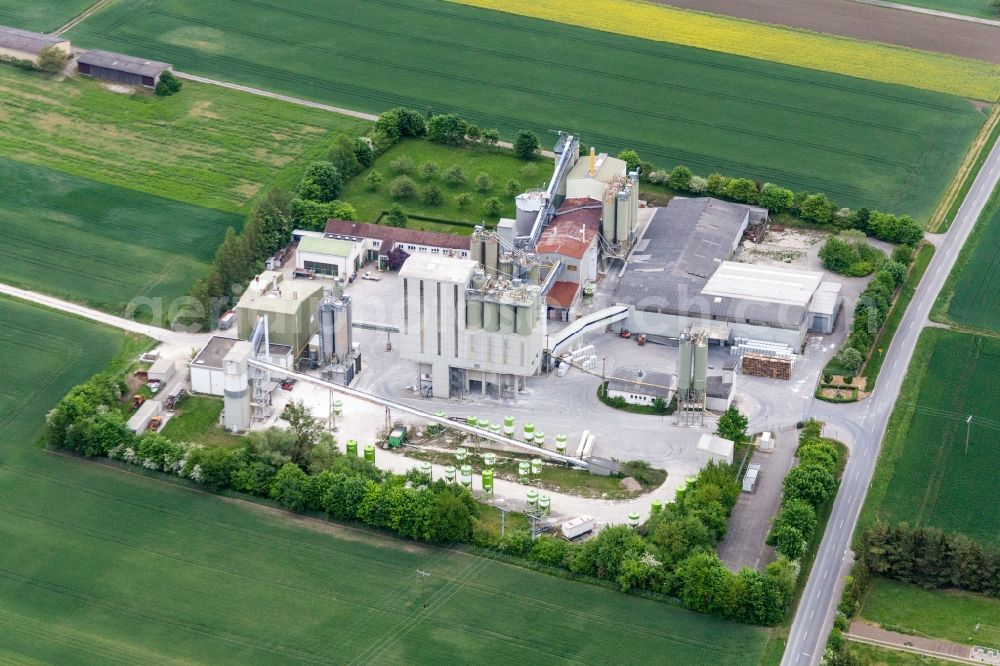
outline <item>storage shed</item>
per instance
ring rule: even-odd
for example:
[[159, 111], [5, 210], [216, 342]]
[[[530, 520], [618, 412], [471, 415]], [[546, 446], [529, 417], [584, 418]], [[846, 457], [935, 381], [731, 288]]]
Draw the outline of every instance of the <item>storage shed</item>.
[[148, 377], [150, 381], [158, 381], [165, 384], [172, 378], [176, 370], [175, 361], [172, 359], [160, 358], [148, 369]]
[[68, 55], [71, 49], [70, 41], [60, 37], [33, 32], [5, 26], [0, 26], [0, 58], [28, 61], [37, 65], [39, 55], [43, 50], [52, 47]]
[[80, 54], [77, 59], [79, 74], [132, 86], [139, 86], [151, 89], [155, 88], [163, 72], [173, 68], [171, 64], [149, 60], [121, 54], [98, 50], [93, 50]]
[[705, 467], [710, 461], [714, 461], [718, 464], [721, 463], [732, 464], [734, 455], [734, 442], [716, 435], [706, 433], [701, 436], [697, 448], [699, 467]]

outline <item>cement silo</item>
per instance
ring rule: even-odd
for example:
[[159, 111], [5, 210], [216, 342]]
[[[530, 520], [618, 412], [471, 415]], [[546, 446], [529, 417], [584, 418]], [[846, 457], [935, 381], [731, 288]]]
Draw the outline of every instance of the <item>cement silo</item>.
[[692, 388], [700, 394], [706, 390], [708, 358], [708, 352], [707, 341], [704, 336], [699, 336], [696, 341], [694, 347], [694, 367]]
[[629, 199], [628, 192], [623, 189], [617, 193], [616, 198], [615, 241], [622, 242], [628, 239], [631, 228], [631, 224], [629, 208]]
[[526, 336], [531, 334], [533, 325], [533, 308], [529, 306], [516, 306], [516, 332], [520, 335]]
[[499, 306], [499, 332], [503, 334], [513, 334], [515, 329], [515, 319], [516, 315], [515, 310], [515, 306], [508, 304], [503, 304]]
[[476, 299], [466, 299], [466, 328], [470, 330], [481, 330], [483, 326], [483, 301]]
[[691, 387], [692, 365], [692, 341], [686, 334], [682, 334], [679, 340], [678, 350], [677, 371], [677, 386], [680, 392], [686, 391]]
[[487, 332], [498, 332], [500, 324], [500, 305], [493, 301], [484, 301], [483, 306], [483, 330]]
[[612, 194], [606, 192], [603, 203], [601, 236], [609, 243], [613, 243], [615, 236], [616, 200]]
[[335, 325], [334, 302], [333, 298], [324, 298], [319, 304], [317, 311], [319, 346], [319, 357], [318, 361], [319, 365], [324, 366], [332, 362], [332, 359], [335, 353]]

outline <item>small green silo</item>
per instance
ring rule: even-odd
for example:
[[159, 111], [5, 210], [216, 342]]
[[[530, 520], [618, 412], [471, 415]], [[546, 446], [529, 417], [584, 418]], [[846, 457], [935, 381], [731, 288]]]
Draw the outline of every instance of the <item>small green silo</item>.
[[526, 507], [529, 512], [537, 510], [538, 504], [538, 491], [533, 489], [529, 489], [526, 494]]
[[453, 465], [449, 465], [444, 468], [444, 472], [445, 482], [450, 484], [455, 482], [456, 474], [456, 469]]
[[529, 461], [520, 461], [518, 467], [518, 474], [519, 480], [523, 483], [529, 479], [531, 468]]
[[429, 479], [427, 480], [433, 481], [433, 467], [431, 463], [426, 461], [421, 463], [420, 468], [421, 473], [425, 475]]
[[496, 459], [496, 454], [492, 453], [485, 453], [483, 456], [483, 462], [486, 469], [491, 469], [495, 467]]
[[484, 494], [489, 495], [493, 494], [494, 471], [491, 469], [485, 469], [482, 474], [482, 485]]
[[465, 487], [471, 490], [472, 482], [472, 469], [470, 465], [462, 465], [460, 468], [460, 484]]
[[567, 446], [567, 436], [564, 434], [556, 434], [556, 449], [557, 453], [565, 455]]
[[364, 448], [364, 458], [367, 462], [374, 463], [375, 461], [375, 446], [372, 444], [367, 444]]
[[334, 400], [333, 404], [333, 408], [335, 416], [342, 416], [343, 410], [343, 400], [338, 398]]
[[653, 515], [661, 513], [662, 509], [662, 504], [661, 500], [653, 500], [651, 507], [651, 512]]
[[540, 514], [545, 516], [550, 515], [551, 511], [551, 498], [547, 495], [543, 494], [538, 497], [538, 509]]
[[544, 449], [545, 441], [545, 435], [543, 431], [536, 431], [534, 434], [534, 444], [539, 447]]
[[356, 440], [351, 439], [346, 441], [346, 456], [351, 457], [358, 457], [358, 444]]
[[455, 456], [457, 461], [461, 463], [465, 461], [467, 457], [467, 451], [464, 447], [460, 447], [455, 450]]
[[535, 458], [531, 460], [531, 472], [532, 476], [538, 477], [542, 475], [543, 463], [540, 458]]
[[628, 517], [628, 526], [634, 529], [638, 527], [640, 518], [638, 512], [631, 512]]
[[503, 431], [504, 435], [510, 438], [513, 438], [515, 434], [514, 417], [510, 416], [504, 416]]

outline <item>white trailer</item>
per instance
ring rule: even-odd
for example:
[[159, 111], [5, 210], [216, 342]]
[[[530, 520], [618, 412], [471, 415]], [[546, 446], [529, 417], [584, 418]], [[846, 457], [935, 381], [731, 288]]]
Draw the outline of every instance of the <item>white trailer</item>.
[[564, 537], [571, 540], [579, 537], [592, 531], [595, 526], [595, 519], [588, 515], [583, 515], [565, 522], [561, 525], [561, 530]]

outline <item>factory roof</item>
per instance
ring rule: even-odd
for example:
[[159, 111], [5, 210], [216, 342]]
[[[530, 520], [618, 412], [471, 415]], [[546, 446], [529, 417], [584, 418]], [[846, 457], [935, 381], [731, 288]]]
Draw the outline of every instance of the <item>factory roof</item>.
[[580, 288], [578, 283], [567, 281], [555, 281], [546, 296], [546, 301], [547, 305], [563, 308], [570, 308], [575, 300]]
[[638, 370], [619, 371], [619, 376], [610, 378], [608, 382], [608, 391], [615, 391], [646, 395], [667, 399], [672, 396], [673, 375], [659, 372], [644, 372], [640, 378]]
[[824, 281], [819, 286], [809, 306], [809, 312], [822, 315], [834, 315], [840, 300], [840, 296], [842, 287], [839, 283], [828, 282]]
[[247, 287], [239, 301], [238, 308], [250, 309], [265, 312], [284, 314], [292, 314], [297, 313], [304, 302], [324, 289], [324, 282], [316, 280], [298, 280], [284, 281], [281, 273], [273, 271], [265, 271], [255, 278]]
[[627, 162], [610, 156], [605, 153], [601, 153], [595, 157], [595, 175], [589, 175], [590, 165], [590, 158], [589, 154], [580, 157], [567, 176], [567, 180], [591, 178], [607, 184], [617, 175], [622, 175], [626, 174]]
[[734, 446], [734, 442], [716, 435], [706, 433], [701, 435], [697, 448], [715, 455], [729, 457], [733, 456]]
[[69, 42], [64, 38], [38, 33], [0, 25], [0, 48], [3, 48], [36, 54], [48, 47]]
[[355, 242], [347, 240], [321, 237], [305, 236], [300, 241], [298, 247], [300, 251], [339, 257], [349, 257], [355, 248]]
[[[213, 336], [202, 350], [191, 363], [191, 365], [201, 367], [219, 369], [223, 368], [223, 360], [232, 348], [240, 341], [236, 338], [232, 338], [220, 336]], [[280, 357], [288, 355], [292, 348], [287, 345], [270, 343], [270, 355]]]
[[479, 265], [476, 260], [447, 257], [442, 257], [424, 254], [415, 254], [407, 258], [399, 272], [400, 276], [406, 278], [422, 279], [467, 285]]
[[715, 398], [727, 398], [731, 395], [733, 386], [732, 382], [724, 382], [722, 375], [712, 375], [706, 377], [706, 395]]
[[80, 54], [77, 59], [78, 63], [88, 65], [125, 72], [148, 77], [156, 77], [166, 70], [172, 68], [171, 64], [100, 50], [92, 50]]
[[822, 281], [822, 274], [818, 272], [796, 270], [782, 267], [740, 263], [727, 261], [721, 263], [703, 288], [702, 293], [709, 296], [751, 300], [786, 305], [806, 307]]
[[571, 198], [564, 202], [542, 234], [535, 251], [540, 254], [556, 254], [578, 259], [582, 259], [598, 235], [602, 216], [602, 205], [600, 201], [588, 198]]
[[336, 238], [361, 238], [376, 239], [382, 241], [379, 249], [382, 254], [386, 254], [392, 249], [394, 244], [410, 244], [461, 250], [469, 250], [470, 241], [468, 236], [393, 227], [383, 225], [362, 223], [333, 219], [329, 219], [326, 224], [325, 233], [327, 237]]

